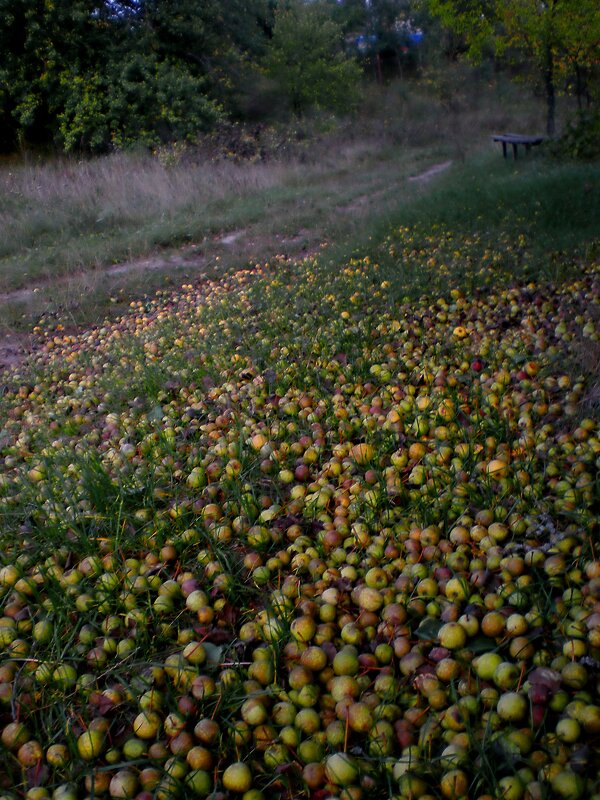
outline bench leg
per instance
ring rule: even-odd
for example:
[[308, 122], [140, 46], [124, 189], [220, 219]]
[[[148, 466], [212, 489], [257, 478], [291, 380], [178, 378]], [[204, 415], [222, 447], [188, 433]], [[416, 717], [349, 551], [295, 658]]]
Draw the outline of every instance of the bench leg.
[[503, 156], [506, 160], [507, 156], [507, 149], [506, 142], [503, 141], [501, 142], [502, 146], [503, 152]]
[[512, 144], [513, 152], [513, 156], [514, 160], [517, 160], [518, 154], [518, 146], [516, 142], [513, 142]]

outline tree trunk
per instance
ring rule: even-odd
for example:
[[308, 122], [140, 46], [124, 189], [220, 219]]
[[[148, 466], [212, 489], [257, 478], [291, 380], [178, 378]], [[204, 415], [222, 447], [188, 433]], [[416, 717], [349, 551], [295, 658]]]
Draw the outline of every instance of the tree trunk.
[[403, 70], [402, 59], [398, 48], [394, 48], [395, 60], [396, 61], [397, 73], [400, 79], [404, 78], [403, 77]]
[[556, 93], [555, 92], [554, 69], [554, 61], [552, 51], [549, 45], [546, 54], [546, 60], [544, 72], [544, 77], [546, 93], [547, 117], [547, 123], [546, 128], [548, 136], [552, 137], [555, 132]]
[[576, 79], [576, 91], [577, 103], [579, 112], [582, 112], [583, 108], [583, 104], [582, 100], [583, 96], [583, 83], [580, 66], [576, 61], [574, 67]]
[[380, 53], [377, 51], [375, 58], [375, 67], [377, 82], [379, 85], [383, 84], [383, 77], [382, 73]]

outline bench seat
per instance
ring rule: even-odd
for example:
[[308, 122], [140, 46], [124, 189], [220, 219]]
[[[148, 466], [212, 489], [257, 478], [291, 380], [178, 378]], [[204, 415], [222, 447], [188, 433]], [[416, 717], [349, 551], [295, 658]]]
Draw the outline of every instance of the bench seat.
[[535, 135], [526, 135], [511, 133], [497, 134], [492, 136], [492, 142], [501, 142], [503, 150], [503, 154], [506, 159], [507, 155], [507, 145], [511, 144], [513, 151], [513, 158], [517, 160], [518, 154], [518, 146], [521, 145], [525, 147], [527, 153], [529, 153], [532, 147], [539, 145], [545, 140], [545, 136]]

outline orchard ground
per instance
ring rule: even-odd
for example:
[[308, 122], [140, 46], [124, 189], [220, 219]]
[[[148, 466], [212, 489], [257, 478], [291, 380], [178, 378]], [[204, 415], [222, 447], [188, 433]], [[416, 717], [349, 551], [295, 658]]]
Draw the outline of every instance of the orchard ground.
[[598, 554], [600, 298], [600, 169], [553, 163], [540, 156], [514, 165], [498, 156], [455, 166], [392, 219], [367, 226], [363, 237], [298, 258], [281, 254], [132, 301], [124, 314], [93, 327], [71, 331], [53, 314], [37, 321], [38, 347], [29, 361], [3, 373], [0, 403], [0, 554], [0, 784], [8, 798], [265, 798], [505, 798], [600, 798], [600, 562]]

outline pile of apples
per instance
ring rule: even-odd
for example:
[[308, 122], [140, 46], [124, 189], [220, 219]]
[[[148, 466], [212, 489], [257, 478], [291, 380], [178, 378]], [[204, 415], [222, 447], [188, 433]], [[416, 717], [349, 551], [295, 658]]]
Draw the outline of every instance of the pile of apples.
[[[510, 278], [516, 255], [522, 260], [527, 243], [482, 246], [481, 238], [402, 228], [386, 243], [387, 259], [356, 258], [338, 269], [324, 255], [297, 263], [280, 258], [221, 279], [132, 303], [129, 315], [99, 328], [73, 335], [47, 321], [37, 329], [43, 345], [29, 366], [4, 375], [0, 412], [0, 798], [75, 800], [86, 798], [290, 798], [356, 800], [367, 797], [530, 800], [600, 798], [600, 559], [598, 549], [598, 384], [593, 365], [599, 354], [600, 272], [594, 263], [559, 284]], [[410, 292], [416, 278], [428, 291]]]

